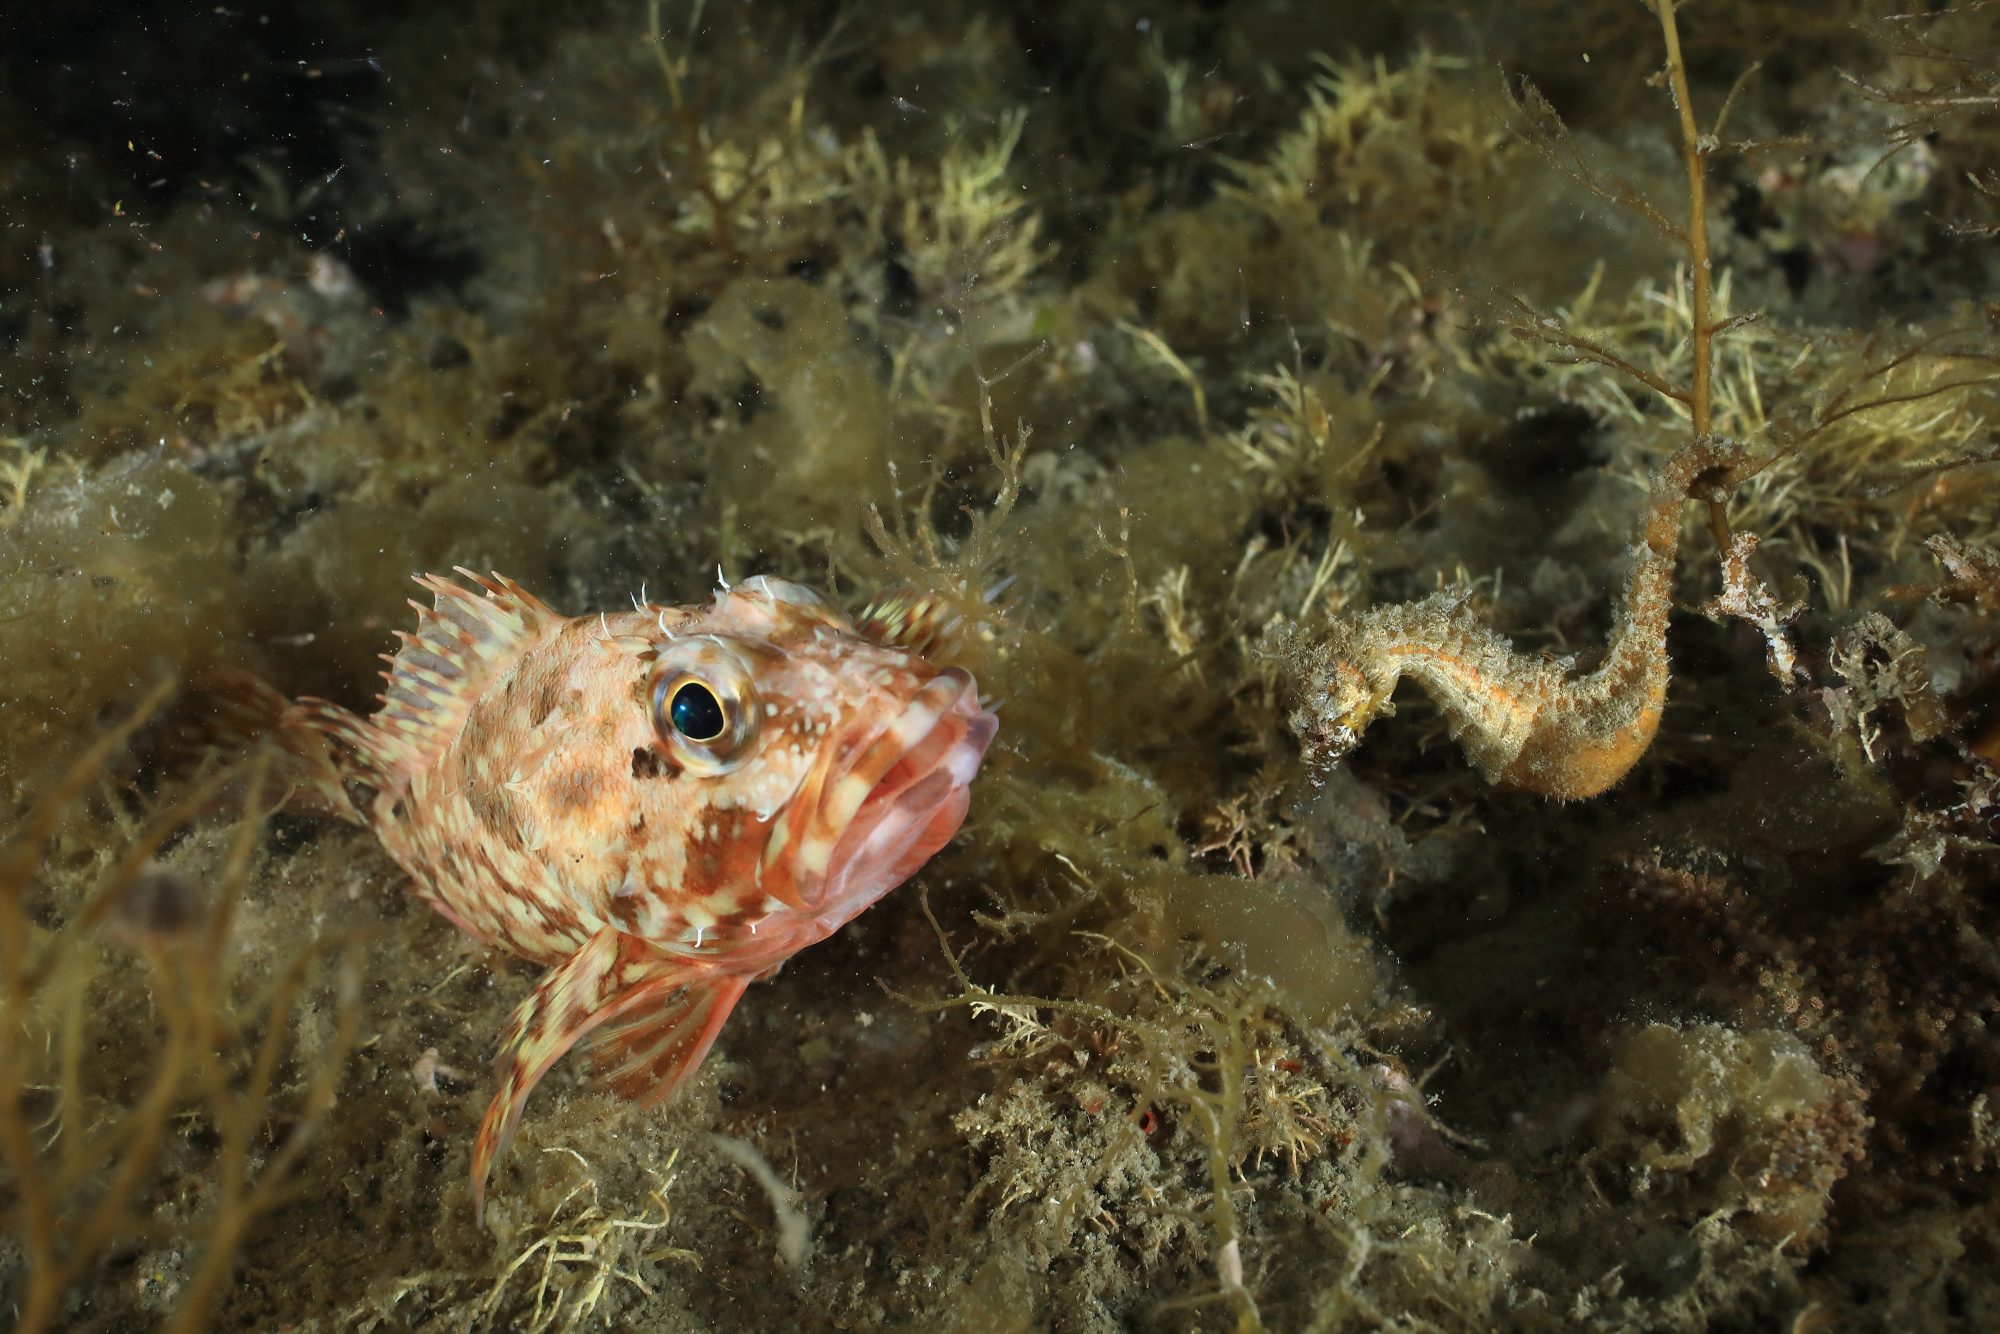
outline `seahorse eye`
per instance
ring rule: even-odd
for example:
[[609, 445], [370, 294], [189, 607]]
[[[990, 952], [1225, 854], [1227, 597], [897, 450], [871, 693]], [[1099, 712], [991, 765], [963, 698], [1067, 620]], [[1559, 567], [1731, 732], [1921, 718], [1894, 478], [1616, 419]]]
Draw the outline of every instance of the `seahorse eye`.
[[676, 690], [670, 703], [670, 719], [675, 730], [687, 739], [699, 743], [711, 743], [721, 738], [728, 725], [723, 706], [713, 690], [699, 681], [687, 681]]

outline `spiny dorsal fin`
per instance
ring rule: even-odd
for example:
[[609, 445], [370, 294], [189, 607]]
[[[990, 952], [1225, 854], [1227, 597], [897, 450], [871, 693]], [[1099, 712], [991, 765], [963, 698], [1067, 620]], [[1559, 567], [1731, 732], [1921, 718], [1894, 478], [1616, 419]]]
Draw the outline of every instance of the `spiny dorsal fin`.
[[[957, 637], [967, 627], [967, 615], [958, 598], [943, 591], [923, 591], [905, 585], [873, 598], [856, 619], [857, 631], [881, 644], [928, 658]], [[998, 600], [1016, 580], [1011, 574], [990, 587], [970, 606], [974, 621], [983, 623]]]
[[864, 609], [856, 621], [858, 632], [885, 646], [901, 649], [919, 656], [929, 656], [963, 621], [960, 612], [942, 595], [903, 587], [874, 598]]
[[409, 600], [419, 619], [415, 633], [398, 631], [399, 652], [382, 656], [389, 664], [381, 710], [367, 720], [322, 701], [302, 701], [304, 723], [328, 736], [358, 776], [379, 790], [399, 788], [426, 765], [458, 731], [486, 684], [559, 614], [514, 582], [500, 575], [482, 576], [458, 566], [456, 572], [485, 590], [484, 597], [445, 577], [433, 574], [416, 575], [415, 581], [434, 595], [433, 607]]

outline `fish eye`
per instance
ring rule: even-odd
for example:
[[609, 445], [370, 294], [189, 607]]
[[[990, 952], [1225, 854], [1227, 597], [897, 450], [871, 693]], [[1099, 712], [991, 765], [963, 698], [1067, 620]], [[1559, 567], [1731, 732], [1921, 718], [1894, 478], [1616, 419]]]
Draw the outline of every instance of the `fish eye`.
[[723, 707], [713, 691], [703, 683], [691, 680], [683, 683], [673, 692], [668, 712], [674, 730], [687, 739], [699, 743], [710, 743], [721, 737], [727, 725]]
[[649, 700], [652, 725], [662, 751], [681, 771], [708, 776], [726, 774], [747, 758], [755, 743], [760, 716], [752, 674], [737, 651], [721, 640], [705, 636], [672, 641], [659, 655], [650, 684]]

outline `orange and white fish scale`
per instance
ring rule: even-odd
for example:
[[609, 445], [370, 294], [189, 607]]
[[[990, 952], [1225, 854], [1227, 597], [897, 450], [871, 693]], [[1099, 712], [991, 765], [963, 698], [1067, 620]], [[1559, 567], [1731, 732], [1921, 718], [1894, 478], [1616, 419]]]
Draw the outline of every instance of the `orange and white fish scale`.
[[722, 591], [707, 607], [638, 606], [626, 612], [564, 618], [508, 579], [461, 572], [483, 593], [437, 575], [418, 578], [435, 599], [392, 657], [381, 709], [367, 719], [323, 701], [302, 701], [297, 718], [331, 740], [348, 798], [429, 902], [467, 933], [552, 967], [509, 1024], [500, 1059], [501, 1083], [476, 1140], [472, 1166], [475, 1204], [535, 1082], [581, 1039], [618, 1092], [650, 1100], [664, 1097], [694, 1072], [747, 984], [835, 930], [911, 875], [955, 834], [967, 811], [970, 785], [998, 725], [967, 673], [928, 662], [945, 614], [935, 603], [891, 598], [854, 621], [803, 587], [762, 577]]

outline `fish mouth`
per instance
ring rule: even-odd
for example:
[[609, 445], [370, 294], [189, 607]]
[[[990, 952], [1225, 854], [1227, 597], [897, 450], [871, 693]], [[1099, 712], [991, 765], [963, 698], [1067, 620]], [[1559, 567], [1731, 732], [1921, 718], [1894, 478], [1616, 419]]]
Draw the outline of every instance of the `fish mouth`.
[[843, 769], [826, 775], [807, 836], [798, 850], [797, 881], [803, 906], [818, 914], [827, 929], [835, 928], [911, 876], [955, 835], [969, 807], [969, 787], [998, 728], [997, 716], [981, 707], [973, 677], [963, 669], [947, 668], [925, 684], [903, 711], [857, 750]]

